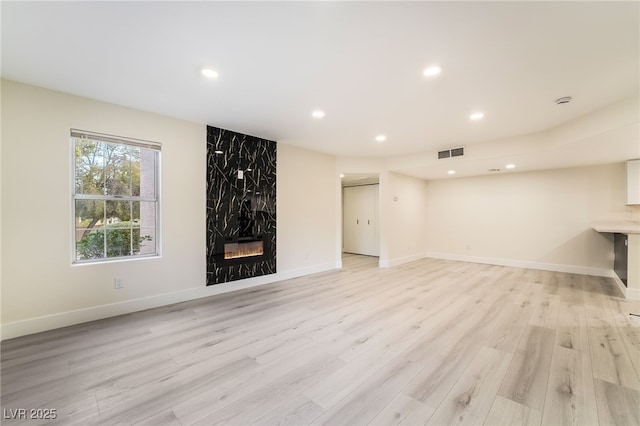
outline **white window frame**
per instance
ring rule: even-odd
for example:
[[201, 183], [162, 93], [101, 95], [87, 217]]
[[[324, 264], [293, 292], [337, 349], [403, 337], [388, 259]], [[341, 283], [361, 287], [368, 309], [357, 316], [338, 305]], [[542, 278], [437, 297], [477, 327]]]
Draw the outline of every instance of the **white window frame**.
[[[88, 264], [141, 259], [159, 257], [161, 253], [161, 236], [160, 199], [161, 187], [160, 183], [161, 155], [161, 143], [154, 142], [75, 129], [71, 129], [70, 133], [71, 157], [71, 219], [72, 223], [71, 230], [71, 239], [72, 247], [71, 252], [72, 264]], [[76, 200], [116, 201], [153, 202], [155, 206], [155, 253], [133, 254], [123, 256], [107, 257], [107, 238], [104, 238], [104, 258], [78, 259], [76, 243]], [[76, 144], [77, 140], [90, 140], [103, 143], [133, 147], [154, 151], [155, 155], [154, 183], [155, 187], [155, 197], [86, 194], [76, 193]]]

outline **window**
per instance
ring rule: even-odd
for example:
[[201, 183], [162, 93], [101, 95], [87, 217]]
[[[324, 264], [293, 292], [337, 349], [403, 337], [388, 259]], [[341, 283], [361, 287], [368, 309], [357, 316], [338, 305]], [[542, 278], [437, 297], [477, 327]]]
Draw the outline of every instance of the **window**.
[[73, 261], [79, 263], [138, 257], [155, 256], [159, 254], [159, 174], [160, 144], [92, 133], [71, 129], [71, 138], [74, 166], [73, 203], [74, 214]]

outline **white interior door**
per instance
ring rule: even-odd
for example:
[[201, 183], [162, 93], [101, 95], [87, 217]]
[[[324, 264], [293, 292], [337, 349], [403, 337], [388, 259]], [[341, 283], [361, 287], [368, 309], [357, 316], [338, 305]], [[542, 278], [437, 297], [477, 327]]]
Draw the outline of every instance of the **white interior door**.
[[365, 185], [363, 186], [347, 187], [343, 188], [343, 248], [344, 252], [375, 256], [379, 256], [378, 243], [378, 185]]

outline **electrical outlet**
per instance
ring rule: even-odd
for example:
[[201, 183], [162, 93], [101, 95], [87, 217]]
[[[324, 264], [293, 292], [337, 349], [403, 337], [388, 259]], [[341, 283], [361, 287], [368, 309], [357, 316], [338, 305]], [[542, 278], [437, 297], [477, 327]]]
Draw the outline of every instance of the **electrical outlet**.
[[124, 287], [124, 279], [121, 277], [115, 277], [114, 280], [114, 289], [123, 289]]

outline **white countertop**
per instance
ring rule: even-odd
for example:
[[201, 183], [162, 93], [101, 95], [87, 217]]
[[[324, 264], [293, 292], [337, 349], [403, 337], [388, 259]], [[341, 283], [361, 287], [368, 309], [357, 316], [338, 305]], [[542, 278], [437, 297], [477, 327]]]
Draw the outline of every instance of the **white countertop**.
[[595, 222], [591, 227], [598, 232], [605, 233], [612, 233], [635, 234], [640, 233], [640, 222], [630, 221], [609, 221], [605, 222]]

